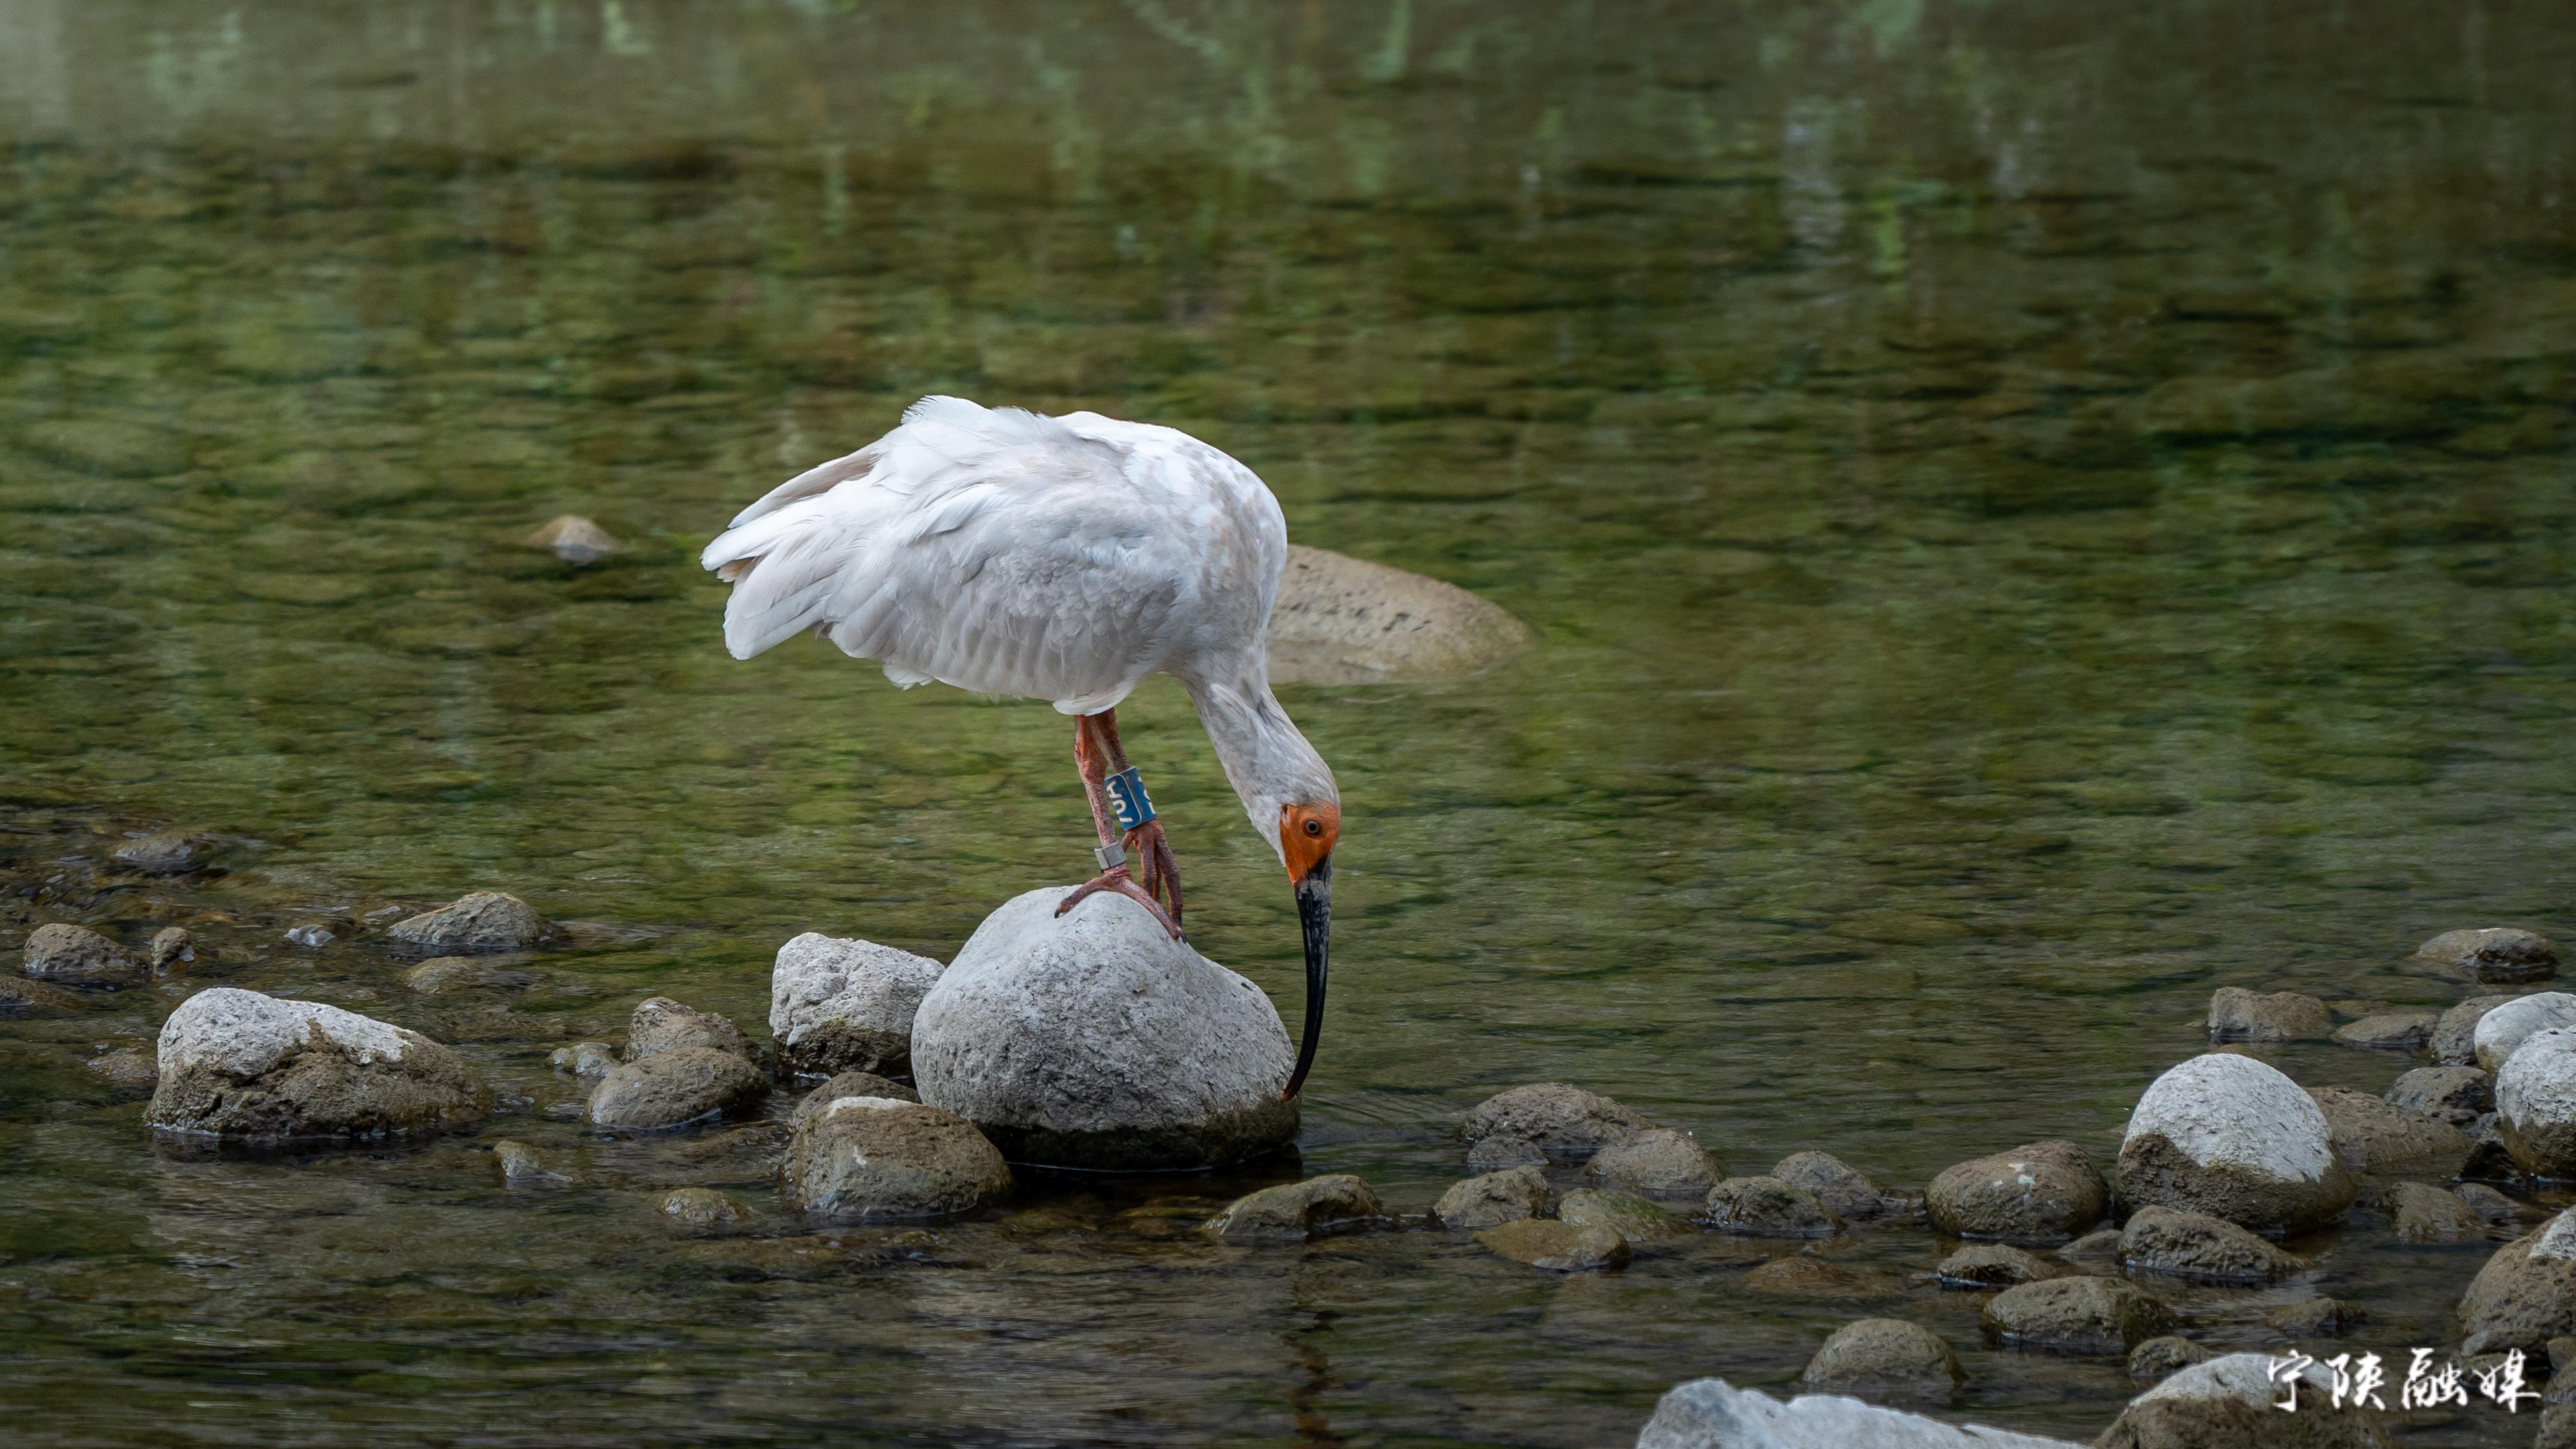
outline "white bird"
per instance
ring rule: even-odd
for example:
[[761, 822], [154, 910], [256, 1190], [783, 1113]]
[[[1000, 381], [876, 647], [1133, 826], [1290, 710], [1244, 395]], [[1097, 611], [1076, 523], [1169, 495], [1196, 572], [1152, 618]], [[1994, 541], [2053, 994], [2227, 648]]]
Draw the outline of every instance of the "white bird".
[[[1098, 876], [1066, 897], [1057, 914], [1104, 890], [1134, 899], [1178, 938], [1183, 900], [1164, 831], [1119, 743], [1113, 709], [1154, 672], [1181, 680], [1256, 831], [1280, 854], [1298, 901], [1307, 962], [1303, 1043], [1282, 1095], [1297, 1093], [1316, 1054], [1328, 969], [1331, 857], [1341, 823], [1334, 776], [1277, 702], [1268, 684], [1266, 629], [1286, 560], [1286, 523], [1275, 497], [1246, 465], [1182, 431], [1079, 412], [1053, 417], [938, 395], [913, 404], [897, 427], [865, 447], [792, 478], [741, 512], [705, 550], [702, 563], [732, 585], [724, 622], [729, 653], [744, 660], [810, 628], [907, 688], [934, 681], [983, 694], [1043, 698], [1076, 720], [1076, 759], [1099, 834]], [[1142, 863], [1141, 885], [1124, 864], [1130, 848]]]

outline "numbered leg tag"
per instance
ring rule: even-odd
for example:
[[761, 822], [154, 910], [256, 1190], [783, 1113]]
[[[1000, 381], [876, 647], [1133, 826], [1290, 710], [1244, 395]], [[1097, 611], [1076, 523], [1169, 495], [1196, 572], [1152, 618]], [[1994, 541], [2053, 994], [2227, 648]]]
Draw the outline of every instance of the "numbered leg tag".
[[1142, 781], [1140, 771], [1133, 766], [1106, 778], [1105, 787], [1114, 815], [1123, 831], [1132, 831], [1156, 819], [1156, 814]]

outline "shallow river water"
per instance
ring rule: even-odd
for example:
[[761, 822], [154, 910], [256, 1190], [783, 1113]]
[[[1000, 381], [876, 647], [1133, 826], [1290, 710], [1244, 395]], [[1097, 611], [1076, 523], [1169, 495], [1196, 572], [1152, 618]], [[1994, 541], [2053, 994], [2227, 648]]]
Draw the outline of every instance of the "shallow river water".
[[[1572, 1079], [1695, 1132], [1737, 1173], [1821, 1147], [1896, 1185], [2043, 1135], [2112, 1151], [2128, 1104], [2184, 1055], [2219, 984], [2428, 1005], [2467, 994], [2405, 961], [2437, 929], [2512, 922], [2570, 937], [2576, 762], [2576, 31], [2553, 6], [2498, 0], [1653, 4], [511, 0], [238, 6], [0, 0], [0, 945], [57, 918], [126, 937], [185, 922], [209, 947], [195, 972], [76, 1020], [0, 1024], [0, 1395], [22, 1444], [1625, 1444], [1665, 1387], [1703, 1373], [1783, 1391], [1828, 1330], [1862, 1313], [1914, 1317], [1960, 1349], [1970, 1380], [1949, 1415], [2089, 1439], [2135, 1389], [2119, 1364], [1986, 1348], [1973, 1301], [1920, 1280], [1944, 1247], [1922, 1228], [1881, 1228], [1819, 1250], [1894, 1274], [1853, 1299], [1764, 1299], [1735, 1281], [1780, 1246], [1697, 1238], [1609, 1274], [1556, 1279], [1423, 1229], [1253, 1252], [1199, 1240], [1197, 1218], [1296, 1160], [1211, 1178], [1045, 1182], [981, 1220], [817, 1236], [765, 1186], [762, 1129], [623, 1143], [586, 1136], [545, 1056], [662, 992], [758, 1026], [777, 944], [811, 928], [948, 956], [992, 904], [1087, 863], [1067, 728], [1045, 706], [906, 692], [815, 642], [733, 663], [696, 547], [774, 480], [872, 437], [925, 391], [1183, 425], [1262, 472], [1302, 541], [1456, 580], [1529, 621], [1538, 646], [1471, 682], [1282, 690], [1344, 791], [1333, 1012], [1303, 1118], [1302, 1171], [1359, 1171], [1410, 1213], [1463, 1172], [1457, 1120], [1500, 1086]], [[509, 1102], [480, 1137], [282, 1160], [209, 1159], [153, 1146], [135, 1103], [81, 1069], [210, 979], [324, 998], [455, 1041]], [[1294, 1007], [1298, 941], [1291, 899], [1168, 679], [1121, 711], [1189, 875], [1196, 942]], [[2432, 1346], [2489, 1245], [2399, 1248], [2369, 1211], [2302, 1248], [2318, 1270], [2268, 1294], [2160, 1289], [2213, 1344], [2277, 1345], [2262, 1308], [2320, 1292], [2367, 1306], [2364, 1347]], [[583, 925], [517, 989], [418, 996], [373, 925], [484, 886]], [[122, 834], [168, 824], [211, 835], [220, 872], [151, 882], [103, 866]], [[654, 1188], [723, 1184], [758, 1216], [709, 1239], [661, 1226]], [[507, 1134], [567, 1153], [591, 1186], [505, 1192], [485, 1147]], [[515, 542], [559, 511], [593, 515], [631, 548], [583, 570]], [[2270, 1054], [2303, 1082], [2382, 1089], [2409, 1061], [2318, 1045]], [[2525, 1444], [2531, 1424], [2486, 1405], [2400, 1427], [2405, 1444]]]

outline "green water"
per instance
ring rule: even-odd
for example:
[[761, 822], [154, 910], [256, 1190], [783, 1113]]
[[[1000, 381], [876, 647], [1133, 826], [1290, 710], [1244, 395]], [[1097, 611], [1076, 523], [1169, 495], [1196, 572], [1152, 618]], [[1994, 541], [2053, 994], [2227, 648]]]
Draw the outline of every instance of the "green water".
[[[2214, 985], [2442, 1005], [2466, 993], [2404, 963], [2436, 929], [2515, 922], [2569, 937], [2576, 631], [2576, 30], [2541, 4], [1865, 0], [1851, 5], [516, 3], [208, 6], [5, 0], [0, 22], [0, 943], [57, 918], [127, 937], [185, 922], [210, 948], [194, 976], [79, 1020], [0, 1024], [0, 1394], [26, 1444], [1618, 1444], [1682, 1377], [1785, 1387], [1827, 1331], [1862, 1312], [1914, 1317], [1962, 1350], [1961, 1417], [2089, 1439], [2134, 1389], [2117, 1364], [1986, 1350], [1970, 1299], [1914, 1282], [1857, 1300], [1760, 1299], [1734, 1279], [1776, 1247], [1701, 1238], [1610, 1275], [1557, 1280], [1421, 1230], [1253, 1252], [1199, 1242], [1194, 1217], [1293, 1163], [1220, 1179], [1042, 1185], [989, 1219], [798, 1246], [752, 1140], [591, 1141], [544, 1058], [658, 991], [759, 1024], [776, 945], [811, 928], [947, 955], [998, 900], [1085, 869], [1089, 828], [1058, 715], [885, 682], [819, 643], [733, 663], [696, 547], [776, 479], [869, 439], [924, 391], [1178, 424], [1243, 457], [1282, 497], [1295, 539], [1459, 581], [1532, 623], [1539, 646], [1457, 685], [1283, 690], [1344, 791], [1333, 1014], [1305, 1110], [1303, 1169], [1360, 1171], [1409, 1212], [1462, 1172], [1456, 1120], [1498, 1086], [1568, 1078], [1695, 1131], [1738, 1173], [1823, 1147], [1894, 1184], [2041, 1135], [2104, 1149], [2152, 1075], [2191, 1052]], [[134, 1105], [79, 1068], [211, 979], [322, 997], [455, 1041], [509, 1102], [482, 1138], [290, 1162], [201, 1160], [153, 1148]], [[1120, 711], [1187, 870], [1197, 943], [1294, 1003], [1295, 912], [1170, 680]], [[2369, 1213], [2314, 1243], [2320, 1274], [2270, 1295], [2165, 1289], [2210, 1343], [2265, 1346], [2260, 1307], [2317, 1291], [2367, 1304], [2366, 1347], [2432, 1344], [2487, 1247], [2397, 1248]], [[364, 920], [489, 885], [585, 927], [522, 991], [419, 997]], [[125, 830], [206, 831], [229, 874], [152, 884], [98, 865]], [[665, 1230], [654, 1188], [722, 1183], [759, 1213], [730, 1239]], [[506, 1134], [568, 1153], [592, 1187], [505, 1193], [483, 1146]], [[556, 512], [591, 514], [632, 547], [587, 570], [513, 544]], [[2319, 1046], [2272, 1054], [2304, 1082], [2381, 1088], [2410, 1062]], [[2404, 1443], [2526, 1443], [2530, 1424], [2481, 1405]], [[1827, 1251], [1919, 1275], [1943, 1246], [1888, 1228]], [[341, 931], [319, 952], [280, 939], [312, 919]]]

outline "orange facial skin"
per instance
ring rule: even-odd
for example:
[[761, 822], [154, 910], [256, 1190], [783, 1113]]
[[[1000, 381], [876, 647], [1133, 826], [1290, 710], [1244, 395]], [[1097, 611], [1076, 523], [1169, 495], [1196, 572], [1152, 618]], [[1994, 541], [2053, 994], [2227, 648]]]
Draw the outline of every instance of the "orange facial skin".
[[1285, 864], [1291, 882], [1303, 882], [1317, 864], [1328, 856], [1338, 838], [1340, 813], [1337, 805], [1328, 804], [1283, 806], [1279, 830]]

